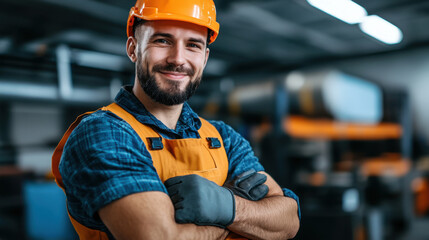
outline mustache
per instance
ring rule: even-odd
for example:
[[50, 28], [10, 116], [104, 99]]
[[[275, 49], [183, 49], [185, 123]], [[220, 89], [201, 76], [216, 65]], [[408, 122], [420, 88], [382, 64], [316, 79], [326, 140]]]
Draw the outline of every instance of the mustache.
[[195, 72], [192, 68], [187, 68], [183, 66], [178, 66], [174, 64], [164, 64], [166, 65], [160, 64], [156, 64], [158, 65], [154, 65], [152, 69], [153, 72], [158, 72], [162, 71], [173, 72], [184, 73], [190, 76], [192, 76], [196, 73]]

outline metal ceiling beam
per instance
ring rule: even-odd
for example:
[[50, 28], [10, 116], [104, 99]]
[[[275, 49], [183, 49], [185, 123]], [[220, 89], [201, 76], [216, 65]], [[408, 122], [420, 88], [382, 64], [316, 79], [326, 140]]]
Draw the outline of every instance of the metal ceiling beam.
[[280, 36], [287, 39], [292, 39], [302, 41], [306, 44], [318, 49], [321, 49], [327, 52], [335, 54], [344, 54], [350, 52], [350, 46], [344, 42], [330, 36], [319, 31], [315, 31], [296, 24], [281, 18], [270, 12], [256, 6], [245, 4], [235, 4], [233, 7], [234, 13], [241, 21], [245, 21], [258, 27], [261, 32], [264, 31], [268, 32], [274, 35]]
[[[365, 6], [370, 4], [365, 4], [366, 1], [361, 1], [357, 0], [356, 2], [362, 4], [362, 6], [366, 7], [370, 15], [371, 14], [382, 14], [392, 12], [400, 12], [402, 13], [411, 10], [418, 10], [426, 8], [429, 9], [429, 2], [426, 0], [415, 0], [411, 1], [409, 0], [405, 0], [401, 2], [387, 1], [381, 1], [376, 8], [367, 7]], [[374, 3], [371, 4], [375, 4], [375, 1]]]
[[48, 3], [60, 6], [79, 11], [100, 19], [107, 22], [123, 25], [126, 21], [129, 11], [111, 5], [96, 1], [88, 0], [75, 0], [71, 1], [67, 0], [39, 0], [39, 1]]
[[60, 43], [71, 45], [82, 45], [89, 46], [93, 49], [97, 51], [111, 53], [125, 56], [125, 41], [119, 38], [108, 37], [95, 33], [85, 30], [75, 29], [77, 30], [68, 30], [58, 33], [54, 35], [38, 39], [35, 39], [30, 42], [25, 43], [22, 48], [26, 51], [31, 52], [36, 52], [41, 45], [54, 45]]

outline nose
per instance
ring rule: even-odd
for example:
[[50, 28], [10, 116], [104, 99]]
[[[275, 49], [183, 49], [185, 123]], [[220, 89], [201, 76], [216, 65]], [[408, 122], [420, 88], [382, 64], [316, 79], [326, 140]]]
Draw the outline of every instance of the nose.
[[174, 65], [179, 66], [184, 65], [186, 61], [185, 60], [185, 47], [180, 44], [177, 44], [173, 47], [172, 47], [167, 58], [167, 62]]

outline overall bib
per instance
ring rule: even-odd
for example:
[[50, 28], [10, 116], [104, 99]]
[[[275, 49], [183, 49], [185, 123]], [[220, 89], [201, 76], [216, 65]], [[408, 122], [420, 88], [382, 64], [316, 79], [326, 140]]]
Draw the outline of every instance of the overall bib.
[[[219, 133], [215, 127], [205, 120], [200, 118], [202, 125], [199, 131], [200, 139], [164, 139], [156, 132], [151, 128], [141, 123], [116, 103], [113, 103], [108, 106], [100, 109], [104, 111], [110, 111], [128, 123], [136, 132], [145, 144], [152, 158], [153, 164], [162, 182], [172, 177], [192, 174], [196, 174], [212, 181], [221, 186], [223, 185], [227, 177], [228, 171], [228, 159]], [[94, 112], [88, 112], [79, 116], [66, 132], [54, 152], [52, 159], [52, 170], [58, 185], [65, 191], [59, 169], [59, 165], [64, 146], [71, 133], [84, 117]], [[108, 240], [107, 234], [99, 230], [91, 229], [79, 223], [69, 214], [70, 219], [81, 240]], [[162, 149], [151, 147], [153, 138], [161, 139], [162, 143]], [[211, 147], [209, 139], [216, 138], [221, 142], [221, 146], [217, 148]], [[231, 232], [226, 239], [246, 239]]]

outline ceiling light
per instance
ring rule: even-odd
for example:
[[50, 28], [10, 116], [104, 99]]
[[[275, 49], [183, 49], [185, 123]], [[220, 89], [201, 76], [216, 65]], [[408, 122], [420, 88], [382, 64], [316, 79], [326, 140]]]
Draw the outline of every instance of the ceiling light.
[[364, 19], [359, 26], [362, 31], [367, 34], [374, 38], [387, 44], [396, 44], [402, 41], [403, 35], [400, 29], [391, 23], [380, 17], [375, 15], [371, 15], [364, 18]]
[[334, 17], [339, 19], [349, 24], [355, 24], [361, 22], [366, 15], [367, 15], [367, 11], [361, 6], [350, 0], [307, 0], [308, 3], [314, 7], [319, 9]]

